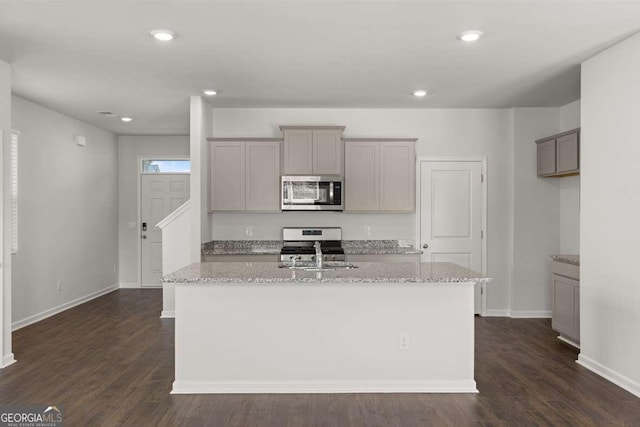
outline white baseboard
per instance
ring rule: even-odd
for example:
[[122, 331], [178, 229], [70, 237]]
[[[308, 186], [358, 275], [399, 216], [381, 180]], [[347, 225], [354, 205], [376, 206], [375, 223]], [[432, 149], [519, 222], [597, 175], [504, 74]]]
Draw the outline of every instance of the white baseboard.
[[508, 309], [487, 309], [486, 312], [486, 317], [510, 317], [511, 313], [512, 312]]
[[580, 349], [580, 345], [575, 342], [572, 340], [564, 337], [560, 335], [558, 335], [558, 339], [578, 349]]
[[549, 310], [542, 310], [538, 311], [534, 310], [511, 310], [511, 318], [551, 318], [553, 313]]
[[119, 286], [119, 288], [124, 289], [137, 288], [135, 289], [140, 288], [140, 285], [138, 283], [120, 283]]
[[160, 318], [175, 318], [175, 311], [173, 310], [162, 310]]
[[2, 358], [2, 362], [0, 366], [0, 368], [4, 368], [16, 363], [13, 352], [12, 354], [6, 355]]
[[552, 318], [552, 312], [548, 310], [521, 310], [499, 309], [487, 309], [485, 317], [499, 317], [522, 318]]
[[87, 295], [70, 301], [26, 318], [12, 323], [12, 330], [14, 331], [32, 324], [57, 314], [71, 308], [94, 299], [119, 289], [119, 285], [115, 284], [98, 291], [96, 291]]
[[629, 378], [609, 368], [582, 354], [579, 354], [577, 363], [626, 390], [638, 397], [640, 397], [640, 384]]
[[412, 381], [408, 380], [388, 381], [325, 381], [314, 380], [310, 381], [174, 381], [171, 394], [218, 394], [285, 393], [478, 393], [475, 380], [427, 381]]

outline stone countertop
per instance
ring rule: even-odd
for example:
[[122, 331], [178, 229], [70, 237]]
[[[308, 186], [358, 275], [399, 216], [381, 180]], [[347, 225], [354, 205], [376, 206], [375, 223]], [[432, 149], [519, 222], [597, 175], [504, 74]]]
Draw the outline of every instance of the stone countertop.
[[[283, 244], [281, 240], [220, 240], [203, 243], [201, 247], [201, 255], [263, 255], [279, 254]], [[342, 245], [346, 255], [417, 255], [423, 252], [412, 246], [408, 246], [400, 245], [400, 241], [396, 240], [343, 240]]]
[[201, 247], [201, 255], [264, 255], [279, 254], [282, 246], [282, 240], [220, 240], [203, 243]]
[[578, 266], [580, 265], [580, 256], [578, 255], [551, 255], [551, 258], [555, 261]]
[[[451, 263], [373, 263], [365, 262], [352, 264], [358, 267], [351, 269], [340, 268], [320, 273], [279, 267], [277, 263], [267, 262], [205, 262], [193, 264], [164, 277], [161, 282], [166, 283], [221, 284], [230, 283], [262, 283], [266, 284], [291, 283], [434, 283], [489, 282], [492, 280], [476, 272]], [[325, 266], [330, 267], [332, 263], [325, 263]]]
[[414, 247], [412, 240], [410, 245], [401, 245], [402, 241], [394, 240], [342, 240], [342, 246], [346, 255], [415, 255], [423, 253]]

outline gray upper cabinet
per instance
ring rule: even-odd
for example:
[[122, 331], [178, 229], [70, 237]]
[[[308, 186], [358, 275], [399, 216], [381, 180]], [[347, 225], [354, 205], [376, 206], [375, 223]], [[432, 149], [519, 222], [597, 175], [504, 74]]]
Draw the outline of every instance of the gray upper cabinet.
[[209, 165], [210, 175], [210, 180], [209, 211], [240, 211], [245, 209], [245, 143], [240, 141], [216, 141], [210, 143], [210, 161]]
[[579, 132], [569, 134], [556, 138], [556, 173], [566, 173], [579, 171]]
[[281, 142], [280, 140], [222, 140], [215, 138], [210, 138], [210, 157], [209, 172], [210, 180], [209, 211], [277, 211], [281, 208], [279, 201]]
[[580, 129], [575, 129], [570, 131], [542, 139], [536, 141], [537, 147], [537, 175], [540, 177], [549, 177], [579, 174], [580, 140]]
[[380, 210], [398, 212], [411, 211], [415, 210], [415, 141], [387, 141], [380, 143]]
[[284, 143], [284, 175], [309, 175], [313, 173], [313, 133], [311, 129], [303, 128], [289, 128], [283, 129]]
[[380, 207], [379, 194], [379, 187], [380, 147], [379, 142], [373, 141], [354, 141], [345, 143], [345, 211], [378, 211]]
[[537, 144], [537, 176], [546, 176], [555, 174], [556, 170], [556, 142], [554, 138], [553, 140], [544, 141]]
[[320, 127], [304, 126], [280, 126], [284, 139], [284, 175], [341, 175], [343, 171], [343, 147], [342, 134], [345, 127], [337, 126], [324, 126]]
[[250, 211], [280, 211], [280, 142], [274, 141], [252, 141], [245, 144], [245, 167], [246, 165], [245, 178], [246, 186], [245, 199], [246, 205], [245, 210]]
[[345, 211], [356, 212], [410, 212], [415, 211], [415, 139], [390, 140], [368, 139], [345, 139]]

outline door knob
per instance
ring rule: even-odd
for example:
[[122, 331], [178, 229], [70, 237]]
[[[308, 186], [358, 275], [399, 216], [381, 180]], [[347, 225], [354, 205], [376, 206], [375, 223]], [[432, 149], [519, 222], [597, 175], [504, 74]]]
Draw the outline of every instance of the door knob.
[[422, 245], [423, 250], [424, 249], [427, 249], [428, 247], [428, 243], [427, 245], [426, 243]]

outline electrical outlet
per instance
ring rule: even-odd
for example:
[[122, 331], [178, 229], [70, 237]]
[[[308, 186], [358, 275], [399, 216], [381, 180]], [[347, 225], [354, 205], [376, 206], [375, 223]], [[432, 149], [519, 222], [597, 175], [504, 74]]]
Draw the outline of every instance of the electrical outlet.
[[251, 226], [247, 226], [245, 230], [246, 237], [247, 236], [252, 236], [253, 234], [253, 230]]
[[413, 245], [413, 240], [398, 240], [398, 243], [399, 247], [412, 247]]
[[365, 226], [364, 229], [365, 235], [367, 236], [371, 236], [371, 226]]
[[57, 291], [61, 291], [62, 289], [62, 282], [61, 280], [57, 280], [56, 285], [56, 287]]
[[409, 350], [410, 346], [410, 342], [409, 335], [407, 334], [404, 334], [400, 335], [400, 344], [399, 346], [400, 350]]

